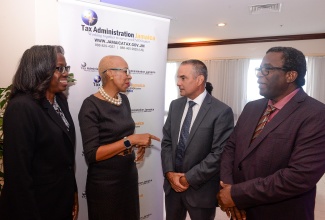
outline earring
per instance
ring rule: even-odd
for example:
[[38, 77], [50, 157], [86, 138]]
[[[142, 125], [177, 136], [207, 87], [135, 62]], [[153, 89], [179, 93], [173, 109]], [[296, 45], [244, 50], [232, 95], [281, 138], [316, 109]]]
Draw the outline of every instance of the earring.
[[115, 79], [111, 76], [110, 79], [111, 80]]

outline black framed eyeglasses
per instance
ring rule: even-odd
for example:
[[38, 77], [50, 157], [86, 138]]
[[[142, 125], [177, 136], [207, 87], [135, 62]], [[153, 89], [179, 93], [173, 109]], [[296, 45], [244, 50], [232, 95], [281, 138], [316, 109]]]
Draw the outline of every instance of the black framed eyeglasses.
[[270, 71], [276, 70], [289, 71], [285, 68], [281, 67], [258, 67], [260, 68], [256, 68], [255, 71], [256, 76], [258, 76], [259, 72], [260, 73], [264, 76], [265, 76], [269, 75]]
[[62, 75], [65, 71], [69, 73], [70, 69], [70, 66], [59, 66], [61, 67], [56, 67], [56, 71], [57, 69]]
[[109, 70], [117, 71], [121, 71], [125, 73], [126, 75], [130, 75], [130, 70], [127, 68], [111, 68], [109, 69], [108, 69], [102, 72], [102, 74], [103, 74]]

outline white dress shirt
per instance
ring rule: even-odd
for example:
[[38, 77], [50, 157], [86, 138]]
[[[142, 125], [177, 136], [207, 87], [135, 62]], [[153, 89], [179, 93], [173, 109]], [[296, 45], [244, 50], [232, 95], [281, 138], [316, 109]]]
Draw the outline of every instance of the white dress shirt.
[[183, 123], [185, 119], [189, 106], [189, 101], [194, 101], [196, 104], [192, 107], [193, 111], [192, 119], [191, 121], [189, 133], [190, 131], [192, 126], [202, 105], [203, 102], [207, 94], [207, 92], [205, 89], [200, 95], [193, 100], [192, 100], [188, 98], [184, 110], [183, 115], [181, 121], [179, 133], [178, 137], [179, 137]]

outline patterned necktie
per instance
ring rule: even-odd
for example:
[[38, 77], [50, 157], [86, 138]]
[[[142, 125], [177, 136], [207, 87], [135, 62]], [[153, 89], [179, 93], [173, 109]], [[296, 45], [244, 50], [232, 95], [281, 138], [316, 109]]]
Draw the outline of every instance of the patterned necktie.
[[189, 107], [185, 118], [183, 123], [176, 152], [176, 159], [175, 164], [176, 162], [176, 167], [175, 167], [177, 172], [184, 172], [182, 171], [183, 157], [185, 152], [187, 139], [189, 135], [189, 132], [192, 119], [193, 111], [192, 107], [196, 104], [195, 102], [191, 101], [189, 101]]
[[266, 124], [270, 115], [272, 114], [270, 113], [272, 113], [277, 109], [274, 106], [270, 105], [269, 104], [267, 108], [260, 119], [256, 128], [254, 132], [254, 134], [252, 140], [252, 141], [259, 135]]

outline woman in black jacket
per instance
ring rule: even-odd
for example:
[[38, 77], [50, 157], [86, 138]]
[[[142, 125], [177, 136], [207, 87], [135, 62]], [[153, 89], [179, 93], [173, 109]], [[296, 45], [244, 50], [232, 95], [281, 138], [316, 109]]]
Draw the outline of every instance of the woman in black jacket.
[[24, 52], [14, 78], [9, 102], [4, 115], [4, 156], [5, 182], [0, 199], [0, 215], [2, 220], [10, 219], [57, 220], [76, 219], [78, 207], [77, 188], [74, 171], [75, 157], [75, 130], [73, 121], [70, 114], [66, 96], [62, 93], [67, 87], [68, 83], [67, 78], [70, 67], [66, 64], [63, 47], [59, 46], [34, 46]]

